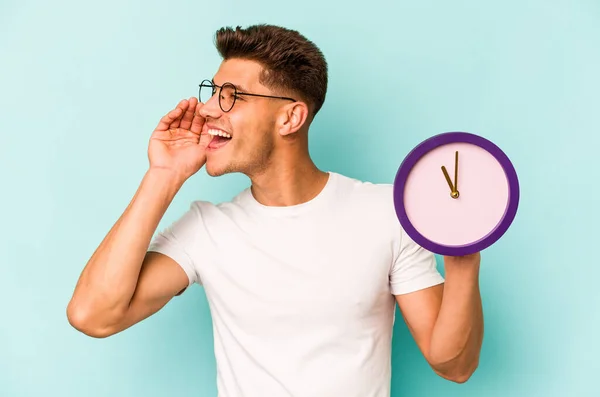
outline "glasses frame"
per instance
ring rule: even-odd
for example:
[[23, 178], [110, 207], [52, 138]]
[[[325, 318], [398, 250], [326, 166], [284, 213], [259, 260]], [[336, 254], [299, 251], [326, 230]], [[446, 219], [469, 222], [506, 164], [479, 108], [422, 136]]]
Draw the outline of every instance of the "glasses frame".
[[[297, 102], [297, 100], [293, 98], [289, 97], [267, 95], [263, 94], [258, 94], [238, 91], [235, 85], [231, 83], [227, 82], [221, 86], [214, 84], [212, 80], [204, 79], [199, 85], [199, 93], [198, 98], [201, 102], [201, 91], [202, 87], [211, 87], [213, 93], [209, 99], [216, 93], [215, 88], [219, 88], [218, 95], [218, 100], [219, 106], [224, 113], [226, 113], [232, 110], [236, 102], [238, 94], [239, 95], [268, 98], [276, 99], [289, 100], [293, 102]], [[221, 93], [224, 87], [231, 87], [234, 91], [233, 98], [233, 102], [230, 108], [227, 110], [224, 109], [221, 102]]]

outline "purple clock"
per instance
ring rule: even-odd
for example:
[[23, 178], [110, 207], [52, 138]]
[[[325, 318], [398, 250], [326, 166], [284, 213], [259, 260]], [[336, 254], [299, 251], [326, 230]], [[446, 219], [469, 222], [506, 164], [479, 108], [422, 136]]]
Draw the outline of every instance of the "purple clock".
[[464, 132], [447, 132], [432, 137], [420, 143], [406, 157], [399, 168], [394, 181], [394, 205], [397, 216], [403, 228], [416, 243], [433, 253], [450, 256], [462, 256], [482, 251], [502, 237], [512, 223], [517, 211], [519, 200], [519, 182], [514, 166], [506, 155], [498, 146], [481, 136]]

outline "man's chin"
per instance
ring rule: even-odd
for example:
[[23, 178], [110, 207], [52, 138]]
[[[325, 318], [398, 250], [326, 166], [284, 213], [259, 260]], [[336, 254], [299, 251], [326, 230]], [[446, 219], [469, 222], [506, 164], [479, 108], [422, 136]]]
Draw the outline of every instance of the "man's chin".
[[212, 177], [216, 177], [221, 176], [225, 174], [225, 171], [220, 169], [216, 169], [208, 167], [206, 167], [206, 171], [208, 175]]
[[206, 162], [205, 168], [208, 175], [212, 177], [217, 177], [233, 172], [232, 170], [231, 170], [225, 165], [216, 164], [209, 161]]

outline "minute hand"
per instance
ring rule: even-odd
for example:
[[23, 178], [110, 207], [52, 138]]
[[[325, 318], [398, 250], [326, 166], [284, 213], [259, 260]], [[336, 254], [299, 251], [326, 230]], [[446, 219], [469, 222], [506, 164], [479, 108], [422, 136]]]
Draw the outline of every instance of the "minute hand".
[[454, 183], [454, 192], [457, 193], [458, 193], [458, 152], [457, 150], [455, 153], [455, 164]]

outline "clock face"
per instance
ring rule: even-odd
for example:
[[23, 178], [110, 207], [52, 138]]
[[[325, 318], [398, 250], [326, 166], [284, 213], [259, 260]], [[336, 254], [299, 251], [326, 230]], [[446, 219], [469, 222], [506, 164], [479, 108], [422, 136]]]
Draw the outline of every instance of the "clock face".
[[403, 227], [415, 242], [432, 252], [444, 255], [459, 256], [481, 251], [495, 242], [505, 233], [515, 216], [519, 197], [518, 181], [513, 165], [505, 154], [492, 142], [473, 134], [461, 132], [451, 132], [432, 137], [418, 145], [406, 158], [398, 170], [394, 184], [394, 202], [398, 218]]

